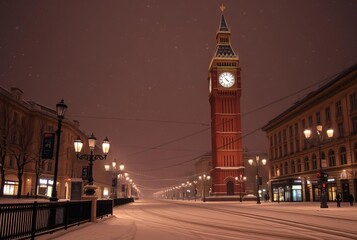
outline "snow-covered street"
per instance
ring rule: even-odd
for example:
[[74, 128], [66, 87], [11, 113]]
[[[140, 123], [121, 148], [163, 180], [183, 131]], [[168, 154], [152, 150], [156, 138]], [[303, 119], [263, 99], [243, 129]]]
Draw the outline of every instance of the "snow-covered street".
[[196, 239], [220, 239], [224, 240], [235, 239], [357, 239], [357, 207], [344, 203], [341, 208], [337, 208], [335, 203], [329, 203], [329, 209], [319, 209], [319, 203], [263, 203], [259, 206], [253, 202], [210, 202], [170, 200], [139, 200], [132, 204], [118, 207], [114, 209], [114, 216], [95, 223], [88, 223], [79, 228], [74, 227], [66, 231], [61, 231], [53, 234], [40, 237], [39, 239], [57, 239], [61, 240], [84, 239], [124, 239], [146, 240], [157, 239], [163, 240], [170, 239], [178, 240]]

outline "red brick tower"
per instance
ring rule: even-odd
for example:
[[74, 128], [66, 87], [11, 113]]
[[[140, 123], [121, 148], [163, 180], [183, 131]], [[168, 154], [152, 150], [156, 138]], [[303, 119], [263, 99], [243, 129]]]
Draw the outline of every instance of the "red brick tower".
[[221, 19], [218, 31], [216, 35], [217, 46], [209, 67], [209, 100], [211, 108], [211, 129], [213, 170], [211, 170], [212, 186], [212, 195], [216, 196], [239, 195], [241, 191], [244, 192], [244, 184], [241, 190], [240, 185], [235, 183], [235, 177], [239, 177], [243, 173], [241, 120], [240, 109], [241, 85], [239, 58], [231, 46], [231, 32], [227, 25], [223, 12], [225, 7], [223, 5], [220, 7], [222, 12]]

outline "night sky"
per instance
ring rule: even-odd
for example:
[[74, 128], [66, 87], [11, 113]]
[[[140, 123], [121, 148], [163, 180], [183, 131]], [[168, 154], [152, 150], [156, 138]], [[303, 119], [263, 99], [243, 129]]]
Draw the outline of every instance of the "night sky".
[[156, 189], [186, 181], [194, 172], [193, 166], [198, 156], [211, 151], [210, 132], [210, 111], [208, 97], [208, 67], [216, 46], [215, 36], [218, 29], [221, 14], [219, 7], [222, 2], [226, 7], [225, 16], [232, 33], [232, 46], [240, 58], [242, 89], [241, 106], [242, 110], [243, 145], [252, 155], [266, 151], [268, 141], [260, 128], [295, 102], [330, 79], [337, 73], [357, 62], [357, 0], [303, 0], [297, 1], [275, 0], [266, 1], [244, 0], [191, 0], [169, 1], [165, 0], [99, 1], [70, 0], [66, 1], [8, 1], [0, 0], [0, 85], [6, 89], [17, 87], [24, 91], [24, 98], [54, 109], [56, 104], [63, 98], [68, 106], [67, 118], [79, 120], [83, 131], [89, 135], [92, 131], [101, 142], [107, 135], [112, 144], [108, 162], [116, 158], [118, 162], [123, 162], [135, 183], [143, 190]]

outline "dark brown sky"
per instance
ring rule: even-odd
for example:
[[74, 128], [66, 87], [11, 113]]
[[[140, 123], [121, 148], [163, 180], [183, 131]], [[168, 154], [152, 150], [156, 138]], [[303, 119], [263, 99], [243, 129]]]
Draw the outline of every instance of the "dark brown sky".
[[[215, 48], [215, 36], [220, 18], [219, 4], [224, 3], [227, 7], [224, 13], [232, 32], [232, 46], [240, 56], [242, 71], [242, 123], [244, 139], [243, 146], [253, 153], [264, 152], [267, 143], [263, 132], [249, 133], [261, 127], [308, 92], [315, 89], [321, 81], [328, 79], [336, 73], [357, 62], [357, 0], [303, 0], [297, 1], [275, 0], [240, 0], [191, 0], [169, 1], [165, 0], [101, 1], [23, 1], [1, 0], [0, 5], [0, 85], [5, 88], [20, 87], [25, 93], [25, 98], [53, 108], [62, 97], [69, 106], [67, 117], [80, 120], [82, 129], [89, 134], [93, 131], [99, 140], [107, 136], [112, 142], [110, 160], [114, 158], [125, 164], [135, 182], [147, 189], [170, 185], [180, 182], [177, 177], [193, 175], [193, 164], [197, 156], [210, 151], [210, 117], [208, 97], [207, 69]], [[286, 96], [290, 97], [262, 109], [255, 110]], [[294, 95], [294, 93], [314, 84], [316, 85]]]

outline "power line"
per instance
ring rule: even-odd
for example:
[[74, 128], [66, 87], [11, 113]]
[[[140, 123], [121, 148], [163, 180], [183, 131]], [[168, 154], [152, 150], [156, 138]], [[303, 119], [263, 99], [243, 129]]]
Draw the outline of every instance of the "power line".
[[172, 124], [188, 125], [192, 125], [209, 126], [209, 124], [201, 122], [180, 121], [161, 120], [153, 119], [148, 119], [132, 118], [112, 117], [93, 116], [87, 115], [69, 115], [70, 117], [77, 118], [97, 119], [106, 120], [111, 120], [128, 121], [147, 122], [159, 123]]

